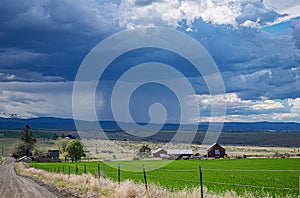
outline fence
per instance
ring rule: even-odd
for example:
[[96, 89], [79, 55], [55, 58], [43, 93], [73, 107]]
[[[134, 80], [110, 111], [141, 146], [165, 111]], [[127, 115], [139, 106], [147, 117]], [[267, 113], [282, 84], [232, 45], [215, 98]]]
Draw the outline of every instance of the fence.
[[[130, 179], [134, 178], [144, 183], [146, 191], [150, 189], [148, 183], [150, 182], [154, 183], [158, 181], [172, 181], [172, 183], [178, 182], [183, 183], [191, 183], [200, 188], [201, 197], [203, 197], [203, 186], [209, 187], [213, 185], [225, 187], [232, 187], [246, 189], [256, 189], [278, 191], [286, 191], [291, 193], [295, 195], [299, 191], [300, 196], [300, 175], [299, 177], [299, 186], [291, 187], [284, 187], [265, 185], [254, 185], [247, 183], [237, 183], [225, 181], [216, 181], [211, 178], [205, 177], [209, 172], [218, 173], [226, 173], [231, 175], [233, 173], [259, 173], [257, 174], [266, 173], [270, 174], [277, 173], [298, 173], [300, 174], [300, 170], [260, 170], [244, 169], [236, 170], [211, 169], [203, 168], [200, 164], [199, 168], [191, 169], [185, 169], [148, 168], [143, 165], [142, 166], [122, 165], [122, 167], [128, 170], [130, 169], [141, 170], [138, 172], [131, 172], [122, 170], [120, 164], [113, 168], [109, 171], [105, 171], [101, 170], [101, 163], [93, 163], [88, 166], [87, 164], [81, 165], [76, 164], [70, 165], [60, 165], [56, 164], [56, 167], [42, 167], [38, 164], [32, 165], [32, 167], [47, 170], [45, 171], [53, 172], [62, 173], [70, 175], [73, 174], [77, 175], [82, 173], [85, 174], [90, 173], [94, 175], [99, 178], [104, 177], [114, 178], [121, 186], [121, 180]], [[177, 174], [181, 177], [176, 177]]]
[[10, 156], [10, 148], [0, 147], [0, 156], [2, 157], [6, 157]]

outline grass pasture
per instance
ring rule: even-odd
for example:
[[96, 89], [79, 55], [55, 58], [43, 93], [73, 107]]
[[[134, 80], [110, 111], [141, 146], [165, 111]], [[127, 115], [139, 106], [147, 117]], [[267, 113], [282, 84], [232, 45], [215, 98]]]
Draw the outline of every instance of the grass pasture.
[[[179, 189], [199, 187], [199, 165], [201, 164], [203, 168], [203, 179], [204, 185], [210, 192], [225, 192], [231, 189], [241, 195], [250, 192], [256, 196], [265, 196], [266, 194], [283, 197], [289, 195], [296, 198], [298, 194], [298, 190], [300, 171], [300, 158], [271, 158], [269, 159], [240, 159], [218, 160], [184, 160], [169, 162], [171, 161], [153, 160], [129, 161], [118, 161], [100, 162], [101, 172], [102, 176], [111, 178], [113, 181], [117, 181], [117, 168], [119, 163], [121, 168], [121, 181], [128, 179], [138, 182], [143, 182], [142, 164], [146, 170], [148, 183], [158, 184], [169, 189]], [[97, 174], [97, 170], [98, 162], [80, 162], [78, 163], [30, 163], [31, 167], [42, 169], [55, 172], [59, 171], [68, 174], [68, 166], [74, 175], [76, 164], [78, 168], [78, 174], [83, 174], [85, 165], [87, 171], [93, 174]]]
[[[11, 156], [11, 146], [15, 143], [21, 139], [18, 138], [0, 138], [0, 156], [9, 157], [7, 156]], [[2, 156], [2, 149], [3, 147], [3, 155], [4, 156]]]

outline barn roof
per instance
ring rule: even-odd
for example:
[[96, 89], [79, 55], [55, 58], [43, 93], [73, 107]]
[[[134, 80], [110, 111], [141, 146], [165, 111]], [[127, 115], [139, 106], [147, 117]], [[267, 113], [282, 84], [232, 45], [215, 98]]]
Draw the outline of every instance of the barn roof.
[[207, 150], [208, 151], [212, 149], [213, 147], [217, 145], [221, 147], [222, 148], [223, 148], [220, 144], [216, 143], [214, 143], [214, 144], [210, 146]]
[[48, 152], [59, 152], [59, 150], [48, 150]]
[[162, 150], [165, 150], [163, 148], [159, 148], [155, 150], [154, 149], [153, 153], [156, 153]]
[[171, 150], [167, 150], [167, 154], [169, 155], [173, 155], [180, 154], [178, 155], [185, 154], [193, 154], [193, 151], [189, 149], [173, 149]]

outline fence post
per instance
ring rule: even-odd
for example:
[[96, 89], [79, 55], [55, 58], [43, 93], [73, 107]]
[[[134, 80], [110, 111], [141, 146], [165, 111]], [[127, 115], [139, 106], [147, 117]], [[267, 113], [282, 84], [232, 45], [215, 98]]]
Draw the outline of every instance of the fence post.
[[120, 187], [120, 164], [118, 164], [118, 183]]
[[75, 171], [76, 176], [78, 173], [78, 168], [77, 163], [75, 169], [76, 167]]
[[203, 198], [203, 184], [202, 171], [202, 165], [199, 166], [200, 180], [200, 191], [201, 195], [200, 193], [201, 197], [202, 198]]
[[148, 191], [148, 185], [147, 183], [146, 172], [143, 164], [142, 166], [144, 178], [144, 180], [146, 191]]
[[86, 165], [84, 165], [84, 174], [86, 174]]
[[97, 168], [98, 175], [99, 180], [100, 178], [100, 164], [98, 162], [98, 170]]

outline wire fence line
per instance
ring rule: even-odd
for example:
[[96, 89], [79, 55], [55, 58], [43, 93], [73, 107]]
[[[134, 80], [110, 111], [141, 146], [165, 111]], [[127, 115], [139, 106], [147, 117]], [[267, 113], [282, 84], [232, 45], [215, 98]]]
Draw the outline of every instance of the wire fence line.
[[241, 184], [229, 183], [221, 182], [207, 181], [203, 181], [203, 183], [217, 184], [224, 185], [233, 186], [248, 187], [253, 188], [266, 189], [281, 190], [298, 190], [298, 188], [294, 188], [278, 187], [271, 187], [261, 186], [257, 186], [245, 184]]
[[179, 178], [171, 177], [165, 177], [159, 176], [149, 175], [146, 177], [157, 178], [167, 180], [174, 180], [179, 181], [194, 182], [199, 183], [199, 180], [191, 180]]
[[[197, 179], [188, 179], [183, 178], [173, 177], [169, 175], [166, 177], [151, 174], [147, 174], [147, 178], [158, 179], [178, 181], [198, 183], [202, 182], [208, 186], [211, 184], [231, 186], [241, 187], [248, 188], [263, 189], [278, 190], [297, 191], [299, 188], [285, 187], [259, 186], [247, 184], [233, 183], [204, 180], [200, 181], [198, 178], [199, 172], [200, 169], [170, 169], [162, 168], [154, 169], [148, 168], [143, 170], [150, 171], [147, 173], [159, 173], [160, 171], [169, 172], [189, 172], [194, 174], [193, 178], [196, 176]], [[70, 166], [63, 166], [59, 165], [56, 167], [48, 168], [35, 166], [35, 168], [43, 169], [50, 172], [58, 172], [66, 174], [66, 173], [73, 174], [69, 171], [72, 170], [74, 174], [78, 174], [78, 170], [81, 169], [83, 173], [91, 173], [91, 171], [87, 170], [87, 165], [77, 165], [71, 169]], [[267, 170], [261, 169], [257, 170], [239, 169], [234, 170], [212, 169], [202, 169], [205, 175], [205, 171], [226, 172], [300, 172], [300, 170]], [[131, 172], [127, 170], [126, 171], [122, 170], [121, 174], [118, 175], [119, 182], [122, 175], [122, 179], [131, 179], [130, 176], [135, 176], [140, 177], [141, 181], [143, 178], [143, 172]], [[109, 177], [115, 177], [115, 173], [108, 171], [102, 171], [102, 176]], [[141, 166], [135, 166], [125, 165], [125, 167], [134, 168], [138, 168], [142, 170]], [[97, 178], [97, 169], [94, 169], [95, 175]], [[111, 167], [116, 169], [120, 168], [120, 165], [117, 165], [117, 167]], [[192, 175], [187, 175], [190, 176]]]
[[209, 171], [224, 172], [300, 172], [300, 170], [272, 170], [264, 169], [256, 170], [248, 169], [250, 170], [244, 169], [229, 170], [223, 169], [202, 169], [205, 171]]
[[[226, 172], [300, 172], [300, 170], [285, 170], [279, 169], [281, 170], [265, 169], [215, 169], [203, 168], [203, 171], [207, 171]], [[199, 170], [199, 168], [191, 169], [175, 169], [157, 168], [145, 167], [147, 171], [156, 171], [175, 172], [198, 172]], [[134, 170], [142, 168], [140, 167], [142, 166], [132, 165], [122, 164], [122, 167], [126, 167], [131, 169], [133, 168]], [[112, 166], [115, 168], [117, 168], [117, 164], [116, 166]]]
[[181, 169], [183, 170], [179, 169], [164, 169], [159, 168], [155, 169], [149, 169], [149, 171], [156, 171], [160, 170], [158, 171], [173, 172], [195, 172], [200, 170], [198, 169]]
[[[201, 170], [205, 171], [209, 171], [224, 172], [300, 172], [300, 170], [281, 170], [263, 169], [236, 169], [232, 170], [228, 169], [210, 169], [204, 168]], [[156, 170], [170, 172], [192, 172], [199, 171], [199, 169], [164, 169], [159, 168], [157, 169], [149, 169], [149, 171]]]
[[137, 173], [130, 173], [126, 172], [126, 174], [137, 176], [142, 176], [143, 172]]

